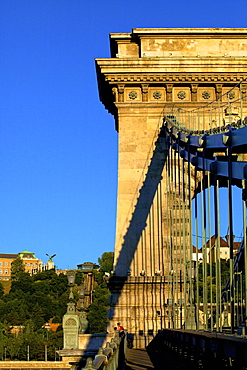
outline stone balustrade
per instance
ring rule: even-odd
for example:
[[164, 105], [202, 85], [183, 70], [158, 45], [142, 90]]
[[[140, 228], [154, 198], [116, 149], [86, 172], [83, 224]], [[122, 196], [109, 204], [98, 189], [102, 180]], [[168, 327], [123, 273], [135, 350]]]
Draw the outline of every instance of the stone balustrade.
[[123, 336], [117, 336], [111, 339], [111, 342], [107, 342], [105, 347], [99, 349], [98, 353], [93, 360], [90, 356], [87, 360], [84, 370], [96, 369], [99, 370], [115, 370], [122, 367], [120, 366], [124, 364], [125, 359], [126, 345], [127, 337], [127, 333]]

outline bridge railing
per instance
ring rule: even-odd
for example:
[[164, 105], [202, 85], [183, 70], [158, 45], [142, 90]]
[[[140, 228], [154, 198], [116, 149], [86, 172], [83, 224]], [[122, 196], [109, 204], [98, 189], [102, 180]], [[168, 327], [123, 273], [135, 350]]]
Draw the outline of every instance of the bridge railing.
[[217, 367], [221, 368], [230, 367], [236, 369], [246, 369], [247, 363], [247, 344], [246, 337], [239, 337], [224, 333], [211, 332], [187, 330], [163, 330], [160, 334], [160, 340], [163, 344], [160, 348], [169, 350], [173, 352], [182, 359], [184, 360], [188, 368], [197, 368], [211, 369]]
[[111, 342], [107, 342], [105, 348], [100, 348], [97, 354], [93, 360], [90, 356], [87, 360], [84, 370], [96, 369], [99, 370], [114, 370], [123, 368], [125, 360], [125, 356], [127, 345], [127, 331], [122, 336], [120, 332], [120, 334], [114, 338], [112, 338]]

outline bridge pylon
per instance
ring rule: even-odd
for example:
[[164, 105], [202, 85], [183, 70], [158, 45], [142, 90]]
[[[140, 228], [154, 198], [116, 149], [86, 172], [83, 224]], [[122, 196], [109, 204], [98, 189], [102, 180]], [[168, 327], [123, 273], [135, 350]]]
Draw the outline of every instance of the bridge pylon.
[[[229, 114], [231, 100], [235, 100], [240, 94], [239, 88], [234, 90], [234, 94], [223, 95], [247, 76], [247, 29], [206, 28], [184, 29], [136, 29], [129, 33], [118, 33], [110, 34], [111, 58], [96, 59], [96, 66], [100, 98], [108, 111], [114, 116], [116, 129], [118, 133], [118, 195], [114, 269], [109, 284], [112, 293], [110, 301], [111, 307], [109, 314], [111, 320], [109, 331], [119, 322], [133, 335], [135, 347], [144, 347], [161, 328], [194, 328], [199, 318], [194, 315], [194, 303], [192, 251], [191, 204], [199, 174], [180, 156], [170, 151], [172, 145], [164, 129], [164, 116], [176, 123], [183, 111], [186, 116], [186, 123], [195, 129], [210, 129], [217, 125], [217, 120], [227, 123], [241, 106], [236, 106]], [[206, 114], [200, 119], [200, 111], [195, 119], [191, 112], [221, 97], [230, 103], [222, 116], [213, 117]], [[241, 93], [246, 92], [247, 84], [243, 82]]]

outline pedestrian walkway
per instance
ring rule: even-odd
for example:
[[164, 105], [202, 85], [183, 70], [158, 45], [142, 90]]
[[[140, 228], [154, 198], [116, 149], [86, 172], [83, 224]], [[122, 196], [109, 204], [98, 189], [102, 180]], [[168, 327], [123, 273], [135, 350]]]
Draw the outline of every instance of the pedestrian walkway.
[[153, 348], [150, 350], [149, 348], [149, 355], [146, 349], [127, 349], [125, 370], [153, 370], [151, 369], [160, 370], [184, 370], [195, 369], [195, 367], [191, 367], [186, 364], [182, 362], [179, 356], [174, 355], [171, 351], [167, 351], [164, 347], [162, 351], [157, 350], [157, 348]]
[[127, 354], [126, 358], [127, 358], [125, 370], [148, 370], [155, 369], [150, 359], [146, 350], [144, 349], [127, 349]]

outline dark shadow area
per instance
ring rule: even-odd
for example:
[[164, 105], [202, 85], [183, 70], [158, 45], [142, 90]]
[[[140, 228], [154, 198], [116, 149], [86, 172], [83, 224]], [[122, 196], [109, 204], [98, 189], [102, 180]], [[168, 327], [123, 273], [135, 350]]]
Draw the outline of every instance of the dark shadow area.
[[[111, 308], [109, 312], [109, 317], [110, 319], [114, 317], [115, 309], [121, 295], [124, 285], [131, 274], [130, 269], [131, 264], [143, 231], [147, 226], [146, 222], [156, 193], [162, 177], [162, 173], [168, 156], [169, 148], [169, 143], [167, 139], [167, 128], [163, 125], [158, 133], [152, 157], [149, 164], [145, 178], [139, 192], [139, 196], [137, 199], [132, 216], [129, 222], [129, 226], [125, 233], [124, 240], [117, 262], [115, 266], [114, 273], [108, 280], [108, 285], [112, 293], [111, 304]], [[132, 336], [132, 346], [134, 339], [134, 334], [128, 334]]]
[[137, 370], [135, 369], [142, 370], [140, 369], [146, 370], [150, 370], [154, 369], [154, 367], [145, 349], [128, 349], [127, 352], [125, 370]]
[[162, 178], [162, 173], [168, 153], [168, 146], [166, 136], [166, 130], [165, 126], [162, 126], [158, 135], [158, 136], [148, 170], [144, 181], [139, 193], [133, 214], [128, 228], [124, 237], [124, 241], [115, 268], [114, 272], [116, 276], [124, 277], [128, 276], [131, 263], [142, 233], [146, 226], [146, 221], [156, 192], [159, 184]]
[[147, 353], [153, 365], [153, 368], [159, 370], [179, 370], [192, 369], [192, 367], [188, 367], [188, 364], [183, 363], [180, 358], [164, 345], [164, 338], [163, 331], [159, 331], [159, 332], [153, 339], [146, 348]]

